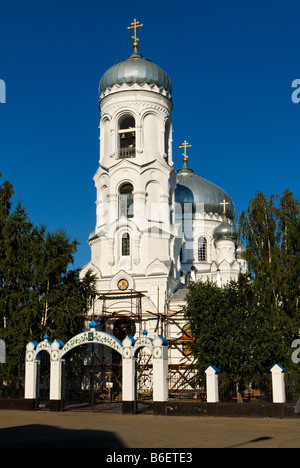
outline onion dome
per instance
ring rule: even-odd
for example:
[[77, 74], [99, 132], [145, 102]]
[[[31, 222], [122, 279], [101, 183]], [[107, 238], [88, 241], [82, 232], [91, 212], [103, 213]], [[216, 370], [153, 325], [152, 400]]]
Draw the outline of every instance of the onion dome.
[[229, 219], [233, 219], [235, 215], [235, 206], [230, 196], [222, 189], [216, 185], [202, 177], [202, 176], [195, 173], [188, 167], [185, 160], [181, 169], [177, 171], [177, 185], [175, 191], [175, 201], [183, 205], [185, 203], [193, 203], [194, 209], [196, 209], [196, 204], [203, 204], [204, 212], [210, 214], [224, 215], [224, 202], [226, 206], [226, 215]]
[[93, 319], [89, 324], [90, 329], [96, 329], [97, 325], [97, 322]]
[[238, 233], [237, 229], [233, 224], [229, 223], [228, 219], [224, 216], [222, 221], [219, 226], [216, 227], [213, 233], [213, 236], [215, 240], [232, 240], [236, 241], [238, 237]]
[[239, 242], [236, 250], [236, 254], [238, 259], [244, 259], [244, 256], [246, 251], [246, 247], [240, 242]]
[[157, 65], [146, 59], [135, 50], [129, 57], [114, 65], [105, 72], [100, 81], [99, 88], [99, 93], [100, 97], [105, 90], [110, 89], [115, 85], [119, 85], [120, 86], [125, 83], [130, 86], [134, 84], [142, 85], [147, 84], [151, 86], [156, 86], [159, 88], [163, 88], [167, 94], [171, 97], [172, 89], [171, 81], [166, 72]]

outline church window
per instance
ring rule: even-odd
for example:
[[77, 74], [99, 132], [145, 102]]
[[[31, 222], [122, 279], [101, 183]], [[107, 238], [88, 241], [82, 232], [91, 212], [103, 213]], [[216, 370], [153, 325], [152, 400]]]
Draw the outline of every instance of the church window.
[[131, 158], [136, 156], [136, 137], [135, 120], [133, 116], [125, 116], [121, 121], [119, 125], [119, 143], [118, 158], [120, 159]]
[[124, 233], [122, 236], [122, 256], [129, 256], [130, 254], [130, 237], [128, 233]]
[[170, 142], [171, 126], [171, 125], [169, 118], [166, 122], [165, 127], [165, 151], [167, 162], [169, 163]]
[[122, 185], [119, 191], [119, 217], [124, 216], [127, 218], [132, 218], [134, 214], [134, 207], [133, 192], [133, 188], [132, 184], [127, 183]]
[[207, 241], [205, 237], [200, 237], [198, 240], [198, 260], [201, 261], [207, 261]]

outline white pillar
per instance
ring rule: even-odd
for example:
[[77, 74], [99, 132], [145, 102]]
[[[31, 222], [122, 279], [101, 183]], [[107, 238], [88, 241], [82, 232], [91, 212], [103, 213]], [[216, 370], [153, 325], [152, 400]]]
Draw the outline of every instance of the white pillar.
[[281, 366], [279, 364], [275, 364], [272, 368], [271, 370], [272, 376], [272, 387], [273, 399], [273, 403], [285, 403], [286, 401], [285, 385], [284, 378], [285, 369]]
[[[49, 398], [50, 396], [50, 402], [54, 401], [57, 407], [60, 406], [63, 397], [62, 392], [62, 379], [64, 362], [61, 358], [61, 350], [65, 344], [60, 340], [56, 340], [51, 344], [50, 357], [50, 392]], [[54, 405], [51, 406], [54, 407]]]
[[37, 389], [38, 369], [39, 361], [35, 357], [35, 350], [38, 343], [33, 341], [27, 344], [26, 348], [25, 373], [25, 388], [24, 399], [37, 399]]
[[136, 411], [136, 359], [133, 354], [132, 346], [134, 342], [134, 340], [127, 336], [123, 341], [122, 360], [122, 395], [123, 413], [135, 413]]
[[50, 400], [61, 400], [62, 398], [62, 368], [64, 364], [64, 360], [60, 360], [55, 361], [51, 360], [50, 367]]
[[214, 366], [210, 366], [205, 371], [206, 375], [207, 395], [207, 402], [210, 403], [214, 403], [219, 402], [218, 380], [218, 378], [219, 370]]
[[168, 399], [168, 349], [166, 340], [160, 336], [157, 336], [153, 342], [153, 402], [166, 402]]
[[168, 341], [159, 334], [153, 341], [153, 414], [158, 415], [165, 415], [165, 404], [168, 399]]
[[27, 399], [36, 399], [37, 397], [37, 387], [38, 369], [39, 361], [34, 359], [34, 360], [25, 363], [25, 381], [24, 398]]
[[122, 401], [135, 401], [136, 397], [135, 373], [136, 360], [134, 357], [127, 359], [123, 358], [122, 377]]

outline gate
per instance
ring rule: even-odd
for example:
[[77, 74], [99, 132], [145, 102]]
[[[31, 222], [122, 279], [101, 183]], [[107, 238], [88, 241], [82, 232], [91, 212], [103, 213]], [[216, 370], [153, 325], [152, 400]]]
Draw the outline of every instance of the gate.
[[38, 375], [37, 382], [37, 400], [36, 405], [37, 409], [49, 409], [50, 391], [50, 358], [49, 354], [45, 351], [41, 351], [39, 355]]
[[[46, 334], [42, 342], [31, 341], [26, 347], [25, 372], [25, 399], [36, 403], [39, 393], [38, 389], [40, 380], [39, 369], [40, 355], [44, 352], [50, 356], [50, 367], [47, 373], [49, 380], [49, 407], [55, 411], [61, 411], [64, 403], [64, 408], [86, 408], [101, 409], [106, 404], [111, 404], [110, 408], [131, 412], [135, 411], [137, 396], [138, 391], [145, 398], [150, 397], [150, 389], [152, 394], [153, 406], [153, 411], [164, 413], [164, 403], [168, 398], [168, 353], [167, 340], [159, 335], [153, 339], [148, 338], [146, 330], [136, 341], [130, 334], [122, 342], [116, 337], [105, 332], [96, 330], [97, 324], [93, 319], [89, 326], [91, 331], [85, 331], [73, 337], [65, 345], [61, 340], [57, 339], [50, 343]], [[141, 354], [136, 366], [136, 360], [141, 350], [148, 349]], [[139, 381], [139, 389], [137, 392], [137, 376]]]
[[136, 366], [137, 388], [137, 404], [138, 412], [146, 412], [150, 410], [152, 411], [153, 405], [153, 369], [152, 352], [146, 347], [142, 347], [139, 351], [137, 355]]
[[86, 410], [91, 409], [97, 411], [103, 409], [107, 410], [112, 409], [120, 409], [122, 398], [122, 365], [119, 353], [112, 350], [110, 360], [105, 346], [95, 343], [75, 348], [66, 355], [65, 359], [63, 375], [63, 405], [65, 410]]

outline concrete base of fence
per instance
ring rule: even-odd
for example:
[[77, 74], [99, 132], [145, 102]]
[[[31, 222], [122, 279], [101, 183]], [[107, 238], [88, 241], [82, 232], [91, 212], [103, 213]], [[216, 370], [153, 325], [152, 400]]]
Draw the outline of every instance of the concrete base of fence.
[[153, 402], [153, 415], [165, 415], [166, 413], [166, 402]]
[[295, 412], [295, 404], [290, 404], [286, 403], [280, 404], [268, 403], [262, 404], [254, 403], [256, 404], [246, 403], [217, 403], [195, 402], [172, 402], [168, 401], [166, 405], [165, 415], [170, 415], [210, 416], [221, 417], [255, 417], [288, 418], [300, 418], [300, 414]]
[[[300, 418], [300, 413], [296, 403], [240, 403], [226, 403], [188, 402], [168, 401], [166, 402], [160, 402], [153, 404], [153, 415], [184, 416], [234, 417], [287, 418]], [[37, 410], [36, 404], [36, 400], [32, 399], [0, 399], [0, 410], [5, 409], [33, 411]], [[122, 414], [135, 414], [138, 412], [136, 402], [128, 401], [122, 401]], [[63, 411], [62, 401], [59, 400], [50, 402], [49, 411]]]
[[2, 409], [23, 410], [32, 411], [36, 410], [36, 400], [34, 399], [0, 399], [0, 410]]
[[122, 414], [136, 414], [137, 410], [137, 405], [136, 401], [123, 401], [122, 404]]
[[63, 401], [61, 400], [50, 400], [49, 405], [49, 410], [55, 412], [59, 412], [63, 411]]

